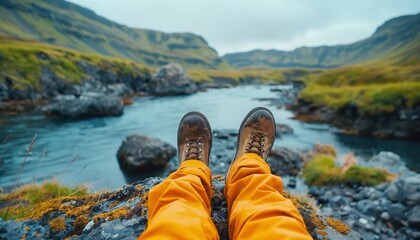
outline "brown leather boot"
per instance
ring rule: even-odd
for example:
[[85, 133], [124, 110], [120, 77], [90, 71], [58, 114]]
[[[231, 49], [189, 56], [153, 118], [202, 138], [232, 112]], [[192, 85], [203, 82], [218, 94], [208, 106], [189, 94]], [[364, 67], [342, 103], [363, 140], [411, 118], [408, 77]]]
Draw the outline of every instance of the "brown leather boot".
[[246, 153], [254, 153], [258, 155], [265, 160], [267, 158], [268, 154], [271, 149], [275, 139], [275, 135], [276, 127], [274, 117], [270, 110], [266, 108], [262, 107], [257, 107], [249, 112], [247, 116], [244, 119], [240, 127], [238, 135], [237, 151], [236, 152], [235, 157], [232, 162]]
[[189, 112], [181, 119], [178, 130], [178, 152], [180, 164], [186, 160], [199, 160], [203, 162], [208, 166], [209, 164], [209, 159], [212, 143], [212, 131], [209, 123], [206, 117], [202, 114], [198, 112]]

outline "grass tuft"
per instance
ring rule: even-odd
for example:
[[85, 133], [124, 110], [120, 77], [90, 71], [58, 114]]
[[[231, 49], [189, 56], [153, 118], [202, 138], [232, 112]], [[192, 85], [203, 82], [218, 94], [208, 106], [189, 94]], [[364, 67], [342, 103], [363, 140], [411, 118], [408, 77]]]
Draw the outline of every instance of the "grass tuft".
[[38, 204], [46, 201], [60, 197], [72, 195], [73, 196], [87, 196], [88, 194], [86, 189], [82, 187], [78, 187], [72, 188], [62, 186], [57, 182], [53, 181], [51, 182], [47, 182], [41, 185], [36, 184], [30, 185], [26, 185], [18, 189], [12, 193], [0, 195], [0, 201], [8, 202], [8, 205], [0, 209], [0, 217], [5, 220], [12, 219], [18, 219], [23, 218], [29, 214]]
[[329, 155], [325, 155], [321, 154], [316, 156], [310, 161], [306, 165], [303, 170], [302, 177], [308, 185], [314, 185], [318, 186], [327, 185], [334, 185], [342, 183], [347, 184], [354, 183], [364, 185], [374, 186], [387, 181], [391, 179], [392, 175], [386, 171], [382, 169], [378, 168], [370, 168], [357, 165], [353, 165], [349, 167], [347, 171], [342, 171], [342, 168], [335, 166], [335, 158]]

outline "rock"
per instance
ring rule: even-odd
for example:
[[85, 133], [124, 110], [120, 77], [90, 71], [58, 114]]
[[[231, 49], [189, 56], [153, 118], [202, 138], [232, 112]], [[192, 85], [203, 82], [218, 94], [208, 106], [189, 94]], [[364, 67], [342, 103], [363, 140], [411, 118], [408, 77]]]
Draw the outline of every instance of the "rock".
[[414, 231], [416, 232], [412, 232], [411, 235], [412, 239], [420, 239], [420, 231]]
[[270, 151], [268, 158], [266, 162], [270, 165], [272, 173], [279, 176], [297, 176], [301, 170], [304, 159], [302, 155], [298, 152], [287, 148], [277, 148]]
[[406, 176], [402, 176], [394, 182], [390, 183], [388, 187], [386, 188], [385, 192], [389, 199], [394, 202], [399, 202], [409, 206], [415, 206], [420, 204], [420, 176], [419, 174], [407, 177]]
[[[93, 198], [85, 197], [70, 197], [60, 199], [59, 203], [64, 204], [71, 201], [81, 202], [79, 208], [68, 203], [65, 208], [61, 208], [60, 204], [47, 207], [50, 214], [42, 214], [40, 220], [6, 221], [0, 220], [0, 239], [19, 239], [23, 238], [28, 239], [62, 239], [70, 237], [77, 240], [88, 239], [135, 239], [145, 230], [148, 221], [147, 196], [151, 188], [162, 181], [162, 178], [148, 178], [130, 185], [126, 185], [119, 189], [97, 195]], [[302, 201], [294, 198], [297, 202], [298, 209], [304, 220], [309, 232], [314, 239], [332, 239], [336, 240], [345, 239], [352, 239], [357, 240], [362, 239], [360, 235], [337, 220], [327, 218], [317, 213], [313, 208], [309, 207]], [[221, 240], [228, 239], [228, 219], [227, 204], [223, 194], [225, 179], [220, 177], [213, 177], [213, 195], [211, 201], [212, 212], [211, 216]], [[53, 232], [50, 227], [49, 221], [58, 218], [63, 218], [67, 226], [75, 226]], [[95, 205], [102, 205], [102, 208], [91, 208]], [[70, 215], [65, 213], [72, 211]], [[291, 197], [289, 194], [284, 197]]]
[[[310, 100], [299, 97], [299, 98], [287, 107], [295, 112], [296, 119], [308, 122], [326, 123], [331, 124], [343, 129], [343, 132], [347, 133], [373, 136], [383, 138], [392, 138], [418, 140], [420, 139], [420, 128], [413, 126], [419, 126], [420, 122], [418, 117], [420, 112], [420, 106], [416, 106], [412, 108], [404, 107], [397, 109], [394, 111], [381, 114], [360, 114], [360, 109], [355, 103], [346, 104], [335, 110], [326, 106], [322, 106]], [[400, 119], [400, 112], [404, 110], [404, 119]]]
[[405, 197], [405, 202], [407, 205], [411, 205], [415, 206], [420, 204], [420, 175], [415, 175], [417, 176], [408, 177], [404, 179], [404, 185], [403, 190]]
[[407, 168], [405, 163], [401, 158], [400, 156], [394, 153], [386, 151], [382, 151], [376, 155], [371, 158], [367, 161], [367, 165], [375, 167], [385, 168], [391, 172], [396, 173], [402, 175], [410, 175], [414, 173], [414, 174], [416, 174]]
[[368, 222], [369, 221], [363, 218], [360, 218], [359, 221], [361, 224], [366, 225]]
[[420, 205], [418, 205], [415, 207], [409, 212], [408, 219], [407, 218], [409, 226], [414, 227], [412, 228], [420, 229]]
[[330, 200], [330, 203], [334, 206], [339, 206], [343, 204], [344, 202], [343, 197], [339, 195], [335, 196]]
[[386, 194], [391, 201], [395, 202], [399, 202], [403, 201], [403, 194], [401, 186], [401, 183], [397, 181], [392, 182], [389, 186], [385, 191]]
[[119, 162], [121, 169], [125, 171], [130, 173], [141, 172], [146, 172], [158, 169], [162, 169], [169, 161], [172, 158], [176, 155], [176, 151], [175, 147], [167, 143], [155, 138], [152, 138], [140, 135], [135, 134], [129, 136], [124, 140], [117, 153], [117, 158]]
[[94, 225], [94, 221], [92, 220], [88, 222], [84, 228], [83, 231], [86, 232], [90, 230], [91, 230]]
[[3, 83], [0, 83], [0, 102], [3, 101], [7, 101], [9, 98], [9, 93], [8, 95], [9, 90], [7, 85]]
[[401, 162], [401, 158], [397, 154], [390, 152], [385, 151], [381, 151], [378, 155], [373, 156], [369, 161], [370, 162], [377, 162], [384, 166], [392, 166], [399, 165]]
[[126, 84], [120, 83], [118, 84], [111, 84], [106, 86], [105, 94], [108, 95], [117, 96], [122, 98], [132, 93], [133, 91], [126, 86]]
[[156, 73], [152, 75], [149, 85], [150, 89], [150, 93], [154, 95], [181, 95], [190, 94], [194, 93], [198, 91], [196, 84], [187, 76], [183, 67], [179, 64], [172, 63], [157, 69]]
[[319, 191], [318, 187], [314, 186], [310, 186], [308, 190], [308, 194], [312, 196], [315, 196], [316, 197], [320, 195], [320, 191]]
[[296, 179], [294, 178], [290, 178], [288, 183], [287, 186], [289, 188], [296, 188]]
[[119, 97], [102, 95], [97, 93], [93, 93], [87, 94], [87, 93], [79, 97], [76, 97], [72, 95], [61, 96], [56, 98], [56, 99], [52, 104], [42, 109], [48, 115], [52, 116], [56, 116], [68, 118], [84, 118], [93, 117], [114, 116], [118, 116], [122, 115], [123, 111], [123, 104]]
[[281, 138], [283, 135], [287, 135], [295, 133], [294, 132], [294, 130], [289, 126], [285, 124], [276, 124], [276, 136], [277, 138]]
[[405, 207], [405, 206], [400, 203], [395, 203], [390, 206], [388, 210], [389, 215], [392, 216], [390, 220], [391, 223], [396, 226], [402, 226], [402, 221], [406, 220], [406, 217], [404, 213], [406, 208]]

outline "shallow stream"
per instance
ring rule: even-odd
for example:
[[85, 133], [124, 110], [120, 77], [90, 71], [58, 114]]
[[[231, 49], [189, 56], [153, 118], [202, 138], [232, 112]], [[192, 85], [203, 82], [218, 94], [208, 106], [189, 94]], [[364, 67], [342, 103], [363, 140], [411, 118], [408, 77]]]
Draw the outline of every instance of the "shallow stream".
[[[401, 156], [409, 168], [420, 171], [420, 159], [419, 142], [396, 140], [388, 140], [339, 134], [335, 128], [320, 124], [307, 124], [291, 119], [293, 115], [290, 111], [271, 105], [271, 101], [262, 101], [258, 99], [278, 98], [278, 93], [269, 90], [274, 86], [243, 86], [229, 89], [214, 89], [187, 96], [165, 97], [143, 97], [134, 99], [134, 104], [125, 108], [124, 114], [120, 117], [112, 117], [88, 119], [79, 121], [62, 121], [46, 118], [40, 113], [32, 113], [10, 116], [0, 115], [1, 120], [0, 129], [1, 144], [0, 149], [0, 186], [7, 189], [14, 184], [19, 175], [19, 183], [28, 183], [53, 178], [67, 185], [90, 184], [90, 188], [94, 190], [117, 188], [126, 183], [126, 179], [120, 169], [116, 157], [117, 150], [125, 137], [133, 133], [138, 133], [156, 137], [175, 145], [177, 128], [181, 117], [188, 111], [197, 110], [202, 112], [208, 117], [213, 129], [237, 129], [245, 115], [253, 108], [259, 106], [265, 106], [271, 109], [276, 118], [276, 122], [286, 124], [294, 128], [294, 134], [276, 140], [275, 145], [299, 149], [311, 149], [315, 143], [333, 144], [339, 152], [340, 156], [351, 151], [360, 159], [368, 159], [380, 151], [391, 151]], [[19, 174], [29, 144], [37, 132], [35, 144], [23, 166], [22, 173]]]

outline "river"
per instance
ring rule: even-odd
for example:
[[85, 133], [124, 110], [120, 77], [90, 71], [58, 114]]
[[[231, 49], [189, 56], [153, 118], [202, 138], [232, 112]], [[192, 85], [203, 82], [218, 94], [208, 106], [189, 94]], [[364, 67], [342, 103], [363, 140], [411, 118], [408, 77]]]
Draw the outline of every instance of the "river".
[[[126, 183], [126, 179], [120, 169], [116, 157], [116, 153], [121, 143], [126, 136], [133, 133], [138, 133], [156, 137], [176, 145], [176, 134], [178, 125], [181, 118], [187, 111], [197, 110], [203, 112], [208, 118], [213, 129], [237, 129], [245, 115], [253, 108], [259, 106], [265, 106], [271, 109], [278, 123], [284, 123], [294, 128], [294, 134], [276, 140], [275, 145], [299, 149], [311, 149], [315, 143], [330, 144], [334, 145], [339, 153], [339, 157], [353, 150], [357, 159], [366, 160], [380, 151], [391, 151], [401, 156], [409, 168], [416, 171], [420, 171], [420, 162], [415, 160], [420, 159], [419, 142], [378, 139], [368, 137], [352, 136], [340, 134], [336, 129], [327, 125], [302, 123], [291, 118], [293, 113], [284, 109], [279, 109], [272, 105], [270, 101], [260, 101], [261, 98], [278, 98], [278, 93], [270, 91], [273, 86], [241, 86], [227, 89], [214, 89], [187, 96], [161, 97], [143, 97], [134, 99], [134, 104], [125, 108], [124, 113], [121, 117], [96, 118], [77, 121], [67, 121], [50, 119], [37, 112], [17, 115], [0, 115], [0, 135], [2, 142], [0, 153], [0, 186], [4, 188], [11, 188], [19, 176], [19, 184], [26, 183], [39, 182], [53, 178], [64, 184], [71, 186], [82, 184], [89, 184], [91, 190], [114, 189]], [[37, 134], [33, 148], [29, 153], [27, 148], [35, 134]]]

